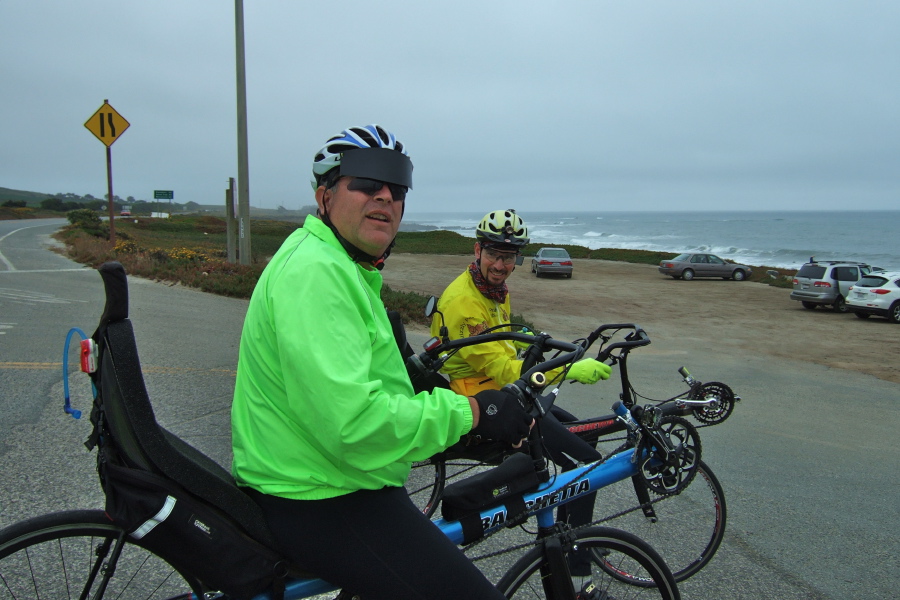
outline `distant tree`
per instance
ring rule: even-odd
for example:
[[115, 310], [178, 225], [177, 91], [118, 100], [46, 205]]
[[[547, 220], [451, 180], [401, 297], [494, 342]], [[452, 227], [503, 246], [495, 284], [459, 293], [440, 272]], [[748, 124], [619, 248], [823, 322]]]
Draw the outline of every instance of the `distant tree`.
[[61, 199], [57, 198], [48, 198], [41, 201], [40, 204], [41, 208], [45, 210], [58, 211], [62, 211], [66, 210], [65, 203]]
[[27, 206], [26, 201], [22, 200], [6, 200], [2, 205], [3, 207], [18, 208], [23, 208]]
[[200, 205], [198, 203], [191, 201], [190, 201], [184, 204], [184, 210], [191, 212], [197, 211], [200, 209]]

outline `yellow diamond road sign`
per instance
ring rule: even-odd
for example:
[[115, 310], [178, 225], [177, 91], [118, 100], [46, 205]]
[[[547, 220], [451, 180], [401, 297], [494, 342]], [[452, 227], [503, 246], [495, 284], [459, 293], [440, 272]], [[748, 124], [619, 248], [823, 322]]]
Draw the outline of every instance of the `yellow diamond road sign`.
[[104, 103], [84, 125], [89, 130], [102, 142], [108, 147], [114, 143], [130, 125], [106, 100]]

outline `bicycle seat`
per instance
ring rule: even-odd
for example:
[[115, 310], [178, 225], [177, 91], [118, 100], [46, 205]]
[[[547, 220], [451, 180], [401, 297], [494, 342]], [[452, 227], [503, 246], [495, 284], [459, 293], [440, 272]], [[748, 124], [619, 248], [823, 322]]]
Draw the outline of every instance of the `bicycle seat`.
[[169, 478], [189, 492], [210, 504], [233, 519], [252, 538], [269, 547], [275, 547], [274, 539], [257, 504], [237, 486], [230, 473], [209, 457], [158, 424], [144, 382], [132, 325], [128, 317], [127, 277], [123, 266], [117, 262], [109, 262], [99, 268], [106, 289], [106, 305], [98, 328], [92, 337], [100, 348], [99, 367], [93, 377], [101, 400], [97, 409], [103, 413], [107, 429], [126, 460], [132, 466]]

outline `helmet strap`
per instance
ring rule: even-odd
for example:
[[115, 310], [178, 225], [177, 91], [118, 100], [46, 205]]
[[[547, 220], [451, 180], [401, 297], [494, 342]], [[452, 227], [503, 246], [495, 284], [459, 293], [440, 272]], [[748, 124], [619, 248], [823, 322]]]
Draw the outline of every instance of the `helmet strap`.
[[344, 238], [330, 219], [327, 213], [320, 210], [316, 212], [323, 222], [334, 234], [341, 245], [355, 263], [369, 263], [379, 270], [383, 270], [385, 261], [389, 256], [394, 245], [397, 239], [392, 240], [386, 251], [379, 257], [368, 254]]

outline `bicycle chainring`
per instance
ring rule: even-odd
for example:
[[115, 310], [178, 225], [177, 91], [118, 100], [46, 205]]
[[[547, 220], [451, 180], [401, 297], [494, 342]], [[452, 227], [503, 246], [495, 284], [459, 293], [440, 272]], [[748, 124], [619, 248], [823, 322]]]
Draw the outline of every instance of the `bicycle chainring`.
[[702, 385], [691, 393], [690, 400], [712, 400], [710, 404], [693, 408], [693, 416], [699, 421], [708, 425], [715, 425], [724, 422], [733, 412], [735, 405], [735, 396], [730, 387], [720, 382], [711, 382]]
[[[699, 464], [701, 452], [701, 443], [696, 427], [684, 418], [676, 416], [667, 416], [662, 419], [651, 435], [642, 435], [641, 444], [644, 448], [643, 460], [640, 466], [640, 473], [650, 490], [661, 495], [677, 494], [686, 488], [693, 480]], [[665, 444], [671, 446], [672, 450], [668, 452], [664, 449]], [[664, 438], [661, 442], [654, 438], [659, 436]]]

